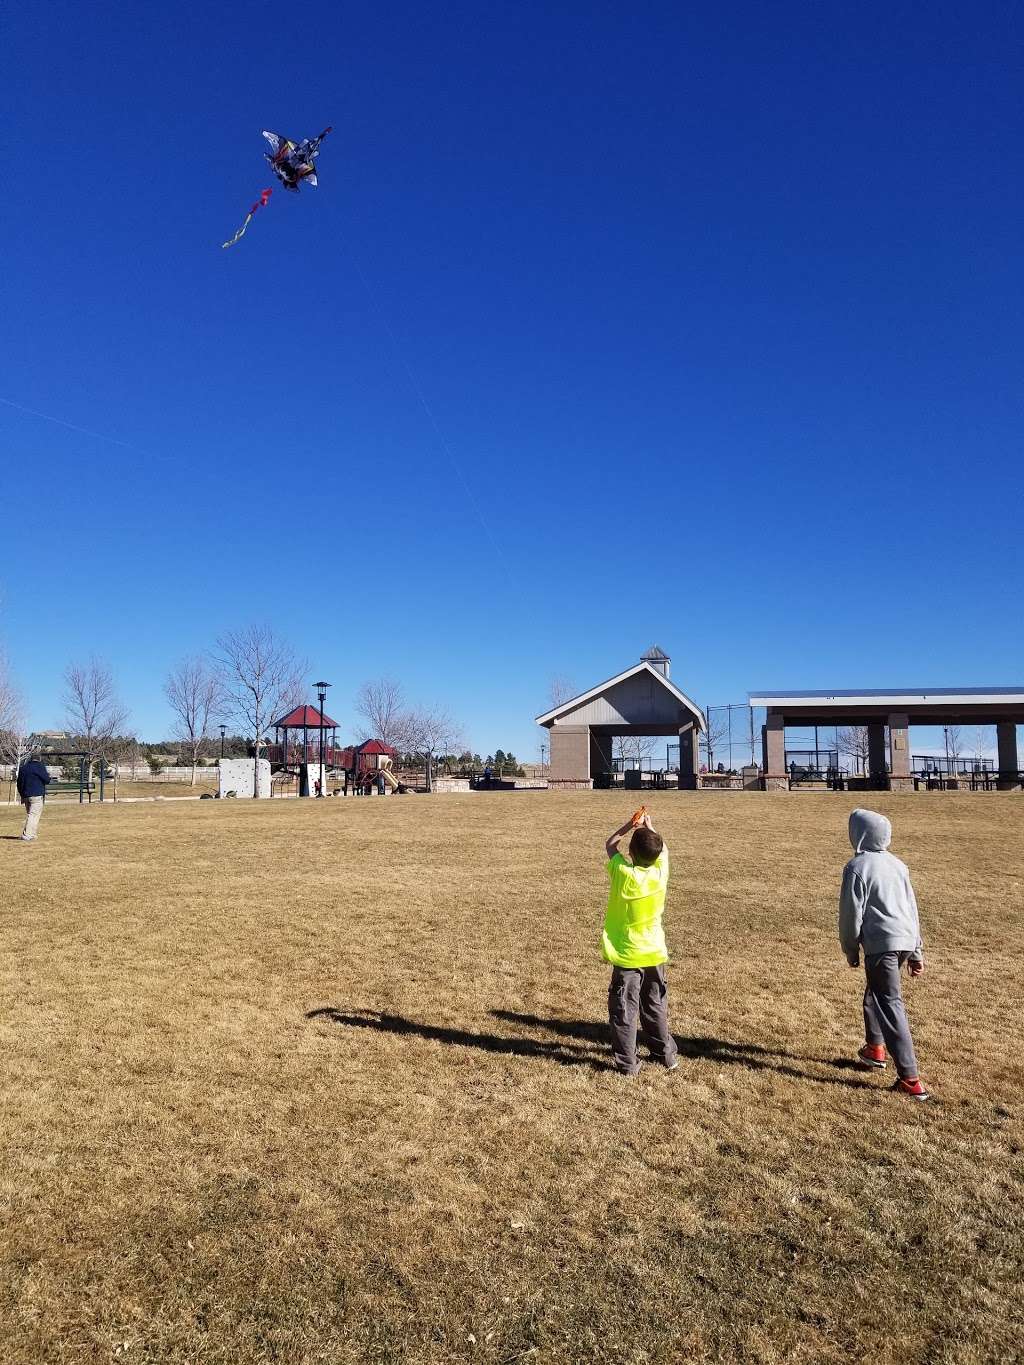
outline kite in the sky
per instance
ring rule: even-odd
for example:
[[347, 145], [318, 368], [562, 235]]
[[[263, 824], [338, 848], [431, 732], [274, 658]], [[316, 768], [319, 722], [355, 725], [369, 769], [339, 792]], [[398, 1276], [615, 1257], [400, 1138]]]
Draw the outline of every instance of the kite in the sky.
[[[315, 138], [305, 139], [298, 143], [271, 131], [264, 130], [263, 135], [271, 146], [272, 154], [265, 156], [276, 176], [288, 191], [298, 193], [300, 184], [306, 183], [314, 187], [318, 185], [315, 162], [319, 152], [320, 143], [332, 130], [330, 125]], [[268, 203], [272, 190], [264, 188], [258, 201], [252, 205], [242, 225], [233, 238], [222, 244], [223, 248], [231, 246], [243, 236], [255, 212]]]

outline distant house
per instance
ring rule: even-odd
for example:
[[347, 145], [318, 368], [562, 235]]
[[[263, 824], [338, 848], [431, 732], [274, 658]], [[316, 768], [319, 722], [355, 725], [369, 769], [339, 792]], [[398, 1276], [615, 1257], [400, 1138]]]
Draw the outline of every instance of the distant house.
[[69, 737], [66, 732], [58, 730], [35, 731], [28, 739], [28, 748], [37, 748], [43, 751], [53, 750], [58, 748], [67, 741]]

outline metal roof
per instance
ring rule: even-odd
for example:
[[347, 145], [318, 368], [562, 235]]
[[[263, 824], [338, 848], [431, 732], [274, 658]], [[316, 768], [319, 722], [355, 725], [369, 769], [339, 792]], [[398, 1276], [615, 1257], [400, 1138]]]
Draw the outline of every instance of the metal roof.
[[854, 703], [870, 705], [919, 705], [923, 703], [964, 702], [975, 704], [996, 704], [1008, 701], [1024, 705], [1024, 685], [1012, 686], [983, 686], [968, 688], [899, 688], [822, 691], [811, 690], [759, 691], [747, 694], [750, 706], [768, 706], [817, 704], [841, 707]]

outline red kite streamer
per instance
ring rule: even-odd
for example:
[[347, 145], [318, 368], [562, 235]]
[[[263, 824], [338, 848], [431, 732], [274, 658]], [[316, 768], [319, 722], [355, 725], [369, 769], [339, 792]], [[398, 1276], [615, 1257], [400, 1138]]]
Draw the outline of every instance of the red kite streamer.
[[229, 247], [236, 243], [245, 233], [250, 222], [259, 208], [266, 206], [272, 194], [272, 190], [268, 188], [261, 192], [259, 200], [252, 205], [242, 225], [232, 238], [222, 244], [223, 249]]

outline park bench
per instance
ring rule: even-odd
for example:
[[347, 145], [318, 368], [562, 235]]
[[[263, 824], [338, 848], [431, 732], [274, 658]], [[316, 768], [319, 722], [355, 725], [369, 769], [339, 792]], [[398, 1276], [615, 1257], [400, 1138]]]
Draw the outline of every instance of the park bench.
[[59, 793], [70, 793], [79, 794], [91, 803], [92, 795], [95, 790], [95, 782], [90, 782], [82, 785], [77, 781], [51, 780], [46, 789], [46, 797]]

